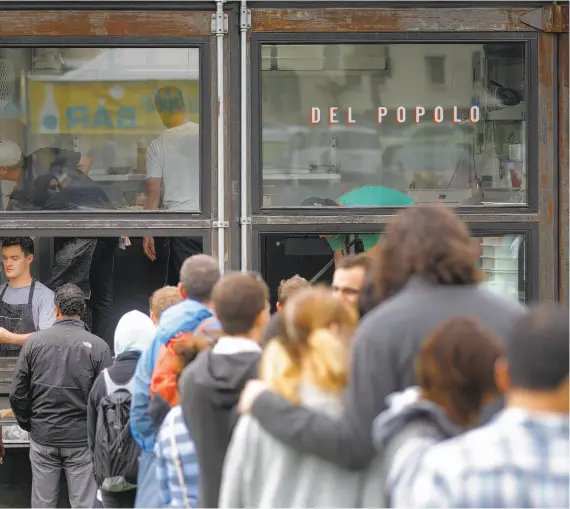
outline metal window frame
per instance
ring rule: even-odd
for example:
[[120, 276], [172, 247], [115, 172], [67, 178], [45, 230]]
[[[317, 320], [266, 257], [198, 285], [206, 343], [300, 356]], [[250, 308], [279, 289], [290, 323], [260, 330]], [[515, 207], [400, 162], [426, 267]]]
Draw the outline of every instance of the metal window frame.
[[[472, 222], [468, 224], [473, 237], [488, 237], [508, 235], [523, 235], [525, 254], [525, 302], [529, 303], [539, 300], [540, 293], [539, 288], [539, 251], [538, 224], [534, 223], [503, 222], [490, 224], [483, 222]], [[270, 225], [257, 225], [253, 227], [252, 236], [252, 270], [261, 271], [263, 254], [262, 249], [262, 236], [270, 234], [325, 234], [348, 233], [370, 233], [384, 233], [386, 224], [332, 224], [320, 224], [302, 225], [292, 224]]]
[[0, 47], [13, 48], [64, 47], [117, 48], [195, 48], [199, 50], [199, 65], [200, 151], [200, 212], [137, 211], [137, 212], [114, 210], [100, 211], [67, 211], [0, 212], [0, 231], [10, 229], [19, 230], [38, 229], [48, 231], [73, 231], [78, 228], [99, 230], [97, 234], [108, 231], [114, 231], [158, 229], [194, 229], [211, 228], [213, 210], [212, 189], [214, 184], [212, 176], [213, 156], [212, 130], [216, 120], [213, 118], [215, 111], [212, 92], [215, 78], [211, 69], [213, 48], [211, 37], [207, 36], [156, 37], [122, 36], [88, 36], [20, 36], [10, 37], [0, 36]]
[[[506, 207], [492, 206], [469, 206], [460, 208], [461, 214], [519, 214], [538, 213], [539, 205], [539, 145], [537, 137], [532, 135], [538, 128], [538, 33], [530, 32], [372, 32], [348, 33], [314, 33], [308, 32], [296, 33], [258, 32], [251, 33], [250, 64], [251, 88], [251, 108], [251, 201], [252, 215], [284, 215], [306, 217], [317, 214], [322, 215], [334, 215], [339, 213], [333, 208], [322, 207], [317, 210], [310, 207], [262, 207], [263, 170], [262, 165], [262, 110], [261, 61], [262, 45], [267, 44], [297, 45], [304, 44], [415, 44], [429, 43], [454, 44], [477, 44], [499, 42], [522, 42], [525, 47], [525, 99], [527, 103], [526, 139], [527, 183], [527, 203], [520, 206], [515, 205]], [[380, 208], [350, 207], [351, 213], [362, 215], [375, 215], [394, 214], [399, 209], [392, 207]]]

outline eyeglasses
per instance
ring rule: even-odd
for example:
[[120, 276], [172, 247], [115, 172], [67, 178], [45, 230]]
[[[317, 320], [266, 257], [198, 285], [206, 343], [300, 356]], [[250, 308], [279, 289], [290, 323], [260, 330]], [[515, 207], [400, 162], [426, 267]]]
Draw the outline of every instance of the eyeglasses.
[[332, 291], [336, 293], [340, 293], [353, 296], [361, 294], [361, 290], [356, 288], [350, 287], [341, 287], [333, 285], [334, 286], [331, 286]]

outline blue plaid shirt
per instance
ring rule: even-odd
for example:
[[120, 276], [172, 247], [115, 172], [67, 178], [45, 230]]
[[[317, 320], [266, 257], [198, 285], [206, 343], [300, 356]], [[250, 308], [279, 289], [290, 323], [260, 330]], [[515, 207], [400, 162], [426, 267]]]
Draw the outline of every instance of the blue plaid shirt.
[[505, 409], [488, 425], [455, 438], [428, 448], [420, 461], [408, 468], [407, 476], [402, 475], [392, 487], [392, 507], [443, 508], [570, 508], [569, 488], [570, 482], [569, 416], [553, 414], [533, 414], [517, 409]]
[[157, 475], [160, 486], [161, 497], [165, 507], [178, 508], [197, 507], [199, 483], [199, 467], [195, 447], [183, 418], [182, 408], [176, 405], [169, 412], [160, 428], [155, 446], [155, 454], [157, 458]]

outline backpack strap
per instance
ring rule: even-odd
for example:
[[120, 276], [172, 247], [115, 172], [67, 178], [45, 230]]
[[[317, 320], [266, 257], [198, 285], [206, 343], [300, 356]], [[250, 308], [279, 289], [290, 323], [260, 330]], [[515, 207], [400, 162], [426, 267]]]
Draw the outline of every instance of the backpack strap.
[[213, 324], [218, 322], [218, 318], [214, 315], [211, 316], [205, 319], [200, 323], [195, 332], [199, 333], [203, 333], [209, 327]]
[[183, 492], [183, 496], [186, 508], [191, 509], [192, 507], [189, 498], [186, 484], [183, 473], [182, 464], [181, 458], [179, 453], [176, 441], [176, 423], [173, 419], [170, 423], [170, 434], [171, 454], [171, 458], [174, 463], [178, 478], [178, 481]]
[[131, 394], [133, 394], [134, 386], [134, 376], [125, 384], [120, 385], [115, 383], [111, 378], [107, 368], [103, 370], [103, 375], [105, 383], [107, 395], [111, 395], [121, 389], [126, 390]]

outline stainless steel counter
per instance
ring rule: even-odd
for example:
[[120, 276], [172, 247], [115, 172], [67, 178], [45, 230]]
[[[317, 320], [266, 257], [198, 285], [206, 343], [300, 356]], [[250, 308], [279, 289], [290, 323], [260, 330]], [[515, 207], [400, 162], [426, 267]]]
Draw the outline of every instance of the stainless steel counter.
[[29, 434], [20, 428], [17, 424], [16, 418], [5, 418], [0, 420], [0, 427], [2, 431], [2, 439], [5, 448], [25, 448], [29, 447]]

